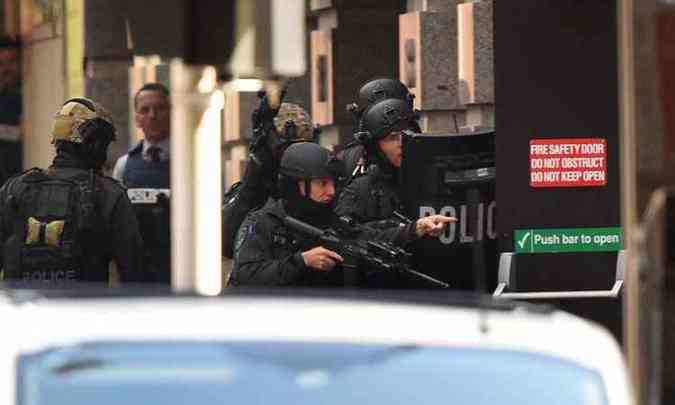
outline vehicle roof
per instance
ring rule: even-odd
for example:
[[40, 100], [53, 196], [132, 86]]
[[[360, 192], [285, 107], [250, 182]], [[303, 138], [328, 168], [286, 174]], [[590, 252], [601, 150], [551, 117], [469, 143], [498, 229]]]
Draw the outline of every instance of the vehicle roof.
[[[599, 372], [604, 380], [620, 387], [626, 386], [625, 369], [620, 351], [613, 337], [600, 326], [560, 311], [533, 311], [531, 307], [511, 304], [489, 304], [482, 309], [468, 305], [442, 305], [435, 303], [412, 304], [408, 301], [384, 301], [360, 297], [325, 297], [306, 295], [233, 294], [223, 297], [210, 298], [157, 296], [153, 297], [47, 298], [42, 295], [21, 298], [5, 296], [0, 299], [0, 318], [7, 327], [3, 341], [10, 347], [0, 353], [0, 381], [13, 381], [16, 354], [33, 352], [51, 347], [75, 344], [92, 341], [205, 340], [291, 341], [337, 343], [367, 343], [513, 350], [539, 353], [567, 360]], [[7, 403], [13, 403], [13, 386], [0, 392], [12, 392]], [[621, 395], [608, 390], [608, 396]]]

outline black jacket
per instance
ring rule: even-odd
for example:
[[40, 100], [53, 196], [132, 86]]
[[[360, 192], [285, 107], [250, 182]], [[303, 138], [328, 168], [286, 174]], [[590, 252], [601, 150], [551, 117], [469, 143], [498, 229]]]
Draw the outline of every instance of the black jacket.
[[276, 186], [276, 173], [270, 170], [266, 170], [251, 159], [247, 165], [242, 181], [234, 184], [224, 197], [222, 213], [222, 247], [223, 255], [229, 258], [234, 258], [234, 247], [236, 234], [242, 223], [248, 214], [254, 210], [260, 208], [275, 194]]
[[[397, 282], [397, 275], [379, 276], [368, 276], [365, 269], [358, 269], [356, 275], [347, 273], [339, 265], [331, 272], [320, 272], [305, 266], [301, 253], [319, 245], [315, 241], [295, 232], [284, 225], [283, 218], [287, 216], [283, 200], [268, 204], [263, 208], [250, 214], [243, 222], [236, 239], [234, 265], [229, 284], [236, 286], [312, 286], [339, 287], [352, 284], [356, 278], [356, 286], [380, 286]], [[377, 231], [364, 227], [358, 227], [351, 230], [349, 235], [343, 235], [348, 238], [365, 238], [393, 243], [400, 246], [416, 238], [413, 226], [407, 226], [400, 230], [395, 228], [384, 231]]]
[[341, 192], [351, 181], [351, 180], [366, 173], [367, 169], [367, 157], [365, 149], [363, 145], [355, 141], [346, 145], [342, 150], [337, 153], [336, 157], [343, 162], [344, 170], [342, 178], [338, 182], [338, 187]]
[[349, 216], [359, 223], [367, 224], [371, 227], [378, 229], [384, 229], [394, 226], [399, 226], [403, 220], [394, 214], [405, 212], [397, 188], [397, 181], [395, 176], [382, 170], [377, 166], [371, 166], [367, 174], [353, 179], [338, 197], [335, 211], [338, 216]]
[[[91, 281], [108, 282], [108, 266], [111, 259], [115, 261], [122, 282], [138, 281], [142, 279], [143, 242], [139, 230], [135, 214], [124, 189], [116, 180], [96, 174], [95, 178], [94, 207], [96, 215], [96, 225], [83, 245], [83, 255], [86, 259], [87, 267], [77, 281]], [[12, 178], [0, 190], [0, 242], [2, 246], [0, 258], [4, 271], [4, 278], [8, 280], [25, 279], [25, 275], [21, 275], [20, 264], [9, 263], [7, 255], [14, 249], [7, 243], [15, 232], [15, 218], [12, 218], [11, 196], [18, 196], [25, 192], [28, 185], [22, 180], [32, 172], [28, 171]], [[91, 173], [87, 169], [78, 167], [76, 163], [57, 157], [53, 165], [45, 173], [58, 179], [71, 180], [82, 177], [83, 173]], [[38, 205], [46, 203], [39, 198], [34, 201]], [[57, 204], [52, 200], [50, 204]]]

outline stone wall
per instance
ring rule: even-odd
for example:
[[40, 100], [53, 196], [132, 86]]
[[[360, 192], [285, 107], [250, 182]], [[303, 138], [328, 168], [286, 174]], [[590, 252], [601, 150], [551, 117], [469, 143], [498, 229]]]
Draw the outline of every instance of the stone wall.
[[317, 27], [311, 34], [312, 117], [323, 127], [322, 144], [329, 146], [351, 142], [354, 129], [352, 115], [346, 111], [346, 106], [354, 101], [358, 88], [367, 81], [376, 77], [398, 77], [398, 17], [405, 9], [405, 2], [398, 0], [354, 0], [326, 1], [312, 1], [310, 10], [317, 19]]
[[460, 0], [408, 0], [408, 13], [400, 16], [399, 50], [400, 80], [416, 94], [415, 107], [420, 110], [422, 130], [430, 133], [471, 131], [494, 127], [494, 74], [493, 1], [464, 2]]
[[110, 145], [106, 169], [111, 170], [117, 158], [127, 152], [134, 139], [132, 128], [133, 111], [130, 107], [130, 78], [129, 69], [132, 63], [132, 58], [127, 45], [127, 37], [123, 15], [119, 5], [105, 0], [86, 0], [84, 4], [85, 67], [85, 95], [95, 100], [108, 109], [114, 118], [117, 131], [117, 141]]
[[[415, 107], [420, 110], [422, 129], [427, 132], [442, 133], [477, 130], [494, 127], [494, 76], [493, 1], [465, 2], [461, 0], [312, 0], [307, 14], [309, 71], [306, 76], [291, 82], [287, 99], [305, 106], [322, 129], [321, 144], [331, 147], [351, 141], [354, 127], [351, 115], [346, 110], [346, 105], [354, 101], [358, 88], [366, 81], [376, 77], [398, 77], [416, 95]], [[238, 180], [245, 163], [248, 127], [240, 123], [248, 122], [254, 105], [249, 94], [229, 96], [225, 107], [224, 146], [226, 185]]]

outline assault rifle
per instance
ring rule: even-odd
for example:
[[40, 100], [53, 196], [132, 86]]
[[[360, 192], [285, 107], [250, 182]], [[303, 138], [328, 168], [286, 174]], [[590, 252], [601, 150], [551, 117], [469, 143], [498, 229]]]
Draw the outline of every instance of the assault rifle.
[[404, 250], [389, 243], [355, 239], [341, 238], [333, 229], [323, 230], [290, 216], [285, 216], [284, 221], [285, 225], [297, 232], [315, 238], [324, 247], [337, 253], [345, 259], [343, 266], [350, 267], [355, 267], [361, 264], [379, 271], [394, 271], [406, 273], [425, 280], [441, 288], [449, 288], [449, 284], [413, 269], [409, 265], [411, 254]]

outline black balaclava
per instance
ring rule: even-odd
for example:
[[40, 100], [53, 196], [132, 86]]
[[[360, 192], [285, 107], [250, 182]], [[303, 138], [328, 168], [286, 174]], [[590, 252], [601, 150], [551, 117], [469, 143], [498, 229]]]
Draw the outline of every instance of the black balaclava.
[[111, 141], [109, 138], [92, 136], [92, 139], [88, 139], [83, 143], [76, 143], [61, 141], [56, 141], [56, 155], [54, 162], [55, 166], [68, 167], [74, 167], [86, 169], [93, 169], [97, 172], [100, 172], [107, 158], [107, 151]]
[[[328, 150], [312, 142], [301, 142], [290, 145], [285, 151], [280, 163], [279, 189], [285, 208], [289, 214], [317, 226], [324, 225], [326, 220], [332, 217], [333, 203], [319, 203], [310, 198], [312, 179], [330, 178], [334, 179], [338, 177], [341, 165]], [[304, 182], [306, 195], [300, 193], [299, 182]]]
[[[289, 215], [319, 227], [327, 226], [332, 222], [335, 199], [330, 203], [320, 203], [313, 200], [309, 197], [311, 186], [311, 180], [301, 180], [281, 175], [279, 183], [280, 185], [281, 198], [283, 202], [284, 208]], [[306, 195], [302, 195], [299, 188], [299, 182], [305, 182]]]

